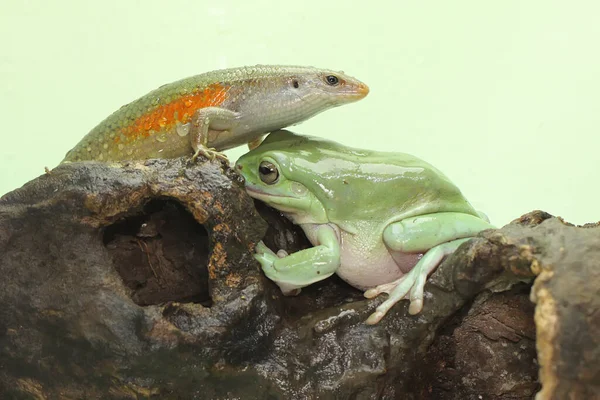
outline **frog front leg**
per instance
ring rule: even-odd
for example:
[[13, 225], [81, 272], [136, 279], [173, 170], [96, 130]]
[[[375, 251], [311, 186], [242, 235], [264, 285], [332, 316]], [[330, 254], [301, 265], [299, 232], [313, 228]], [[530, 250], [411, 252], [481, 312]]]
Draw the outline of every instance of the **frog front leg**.
[[340, 245], [335, 231], [330, 226], [324, 225], [317, 230], [317, 246], [299, 251], [290, 255], [280, 250], [277, 255], [272, 251], [261, 241], [256, 247], [255, 259], [259, 261], [266, 276], [277, 284], [285, 295], [298, 294], [300, 288], [325, 279], [334, 274], [340, 265]]
[[428, 275], [432, 273], [446, 256], [452, 253], [462, 244], [482, 230], [494, 228], [490, 223], [479, 217], [467, 214], [447, 212], [431, 214], [409, 218], [391, 224], [385, 228], [383, 235], [384, 244], [392, 251], [406, 253], [424, 253], [423, 257], [416, 264], [411, 271], [396, 281], [378, 286], [365, 292], [365, 297], [372, 298], [384, 292], [390, 295], [365, 322], [368, 324], [376, 324], [382, 319], [393, 305], [409, 295], [410, 300], [409, 313], [414, 315], [420, 312], [423, 306], [423, 291]]
[[198, 110], [195, 114], [192, 120], [192, 128], [190, 140], [194, 153], [192, 159], [195, 161], [200, 154], [212, 160], [216, 157], [228, 161], [226, 156], [213, 148], [208, 148], [208, 134], [209, 130], [220, 131], [226, 131], [232, 129], [235, 121], [240, 117], [240, 114], [224, 108], [216, 107], [206, 107]]

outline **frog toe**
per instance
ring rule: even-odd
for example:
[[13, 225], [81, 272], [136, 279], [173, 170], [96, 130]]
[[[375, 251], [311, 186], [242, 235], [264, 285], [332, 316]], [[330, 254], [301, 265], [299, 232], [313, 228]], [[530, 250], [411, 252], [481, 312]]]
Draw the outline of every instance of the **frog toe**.
[[383, 293], [387, 293], [389, 294], [397, 284], [396, 282], [391, 282], [393, 283], [384, 284], [368, 290], [363, 293], [364, 297], [369, 299], [374, 298]]
[[258, 253], [257, 253], [253, 255], [254, 259], [260, 263], [261, 265], [261, 266], [266, 263], [267, 259], [264, 254]]
[[380, 321], [384, 317], [385, 317], [388, 312], [394, 305], [404, 298], [403, 294], [395, 292], [392, 292], [388, 298], [376, 308], [374, 313], [370, 315], [366, 322], [369, 325], [374, 325]]
[[285, 250], [281, 249], [275, 254], [280, 258], [284, 258], [288, 256], [290, 254]]
[[424, 288], [427, 278], [427, 272], [421, 272], [417, 277], [414, 283], [410, 292], [410, 303], [408, 311], [412, 316], [421, 312], [423, 308]]
[[377, 307], [375, 312], [367, 319], [366, 324], [372, 325], [378, 323], [387, 313], [393, 306], [404, 298], [408, 292], [410, 288], [406, 289], [402, 287], [404, 285], [397, 285], [390, 293], [389, 297], [381, 304]]
[[387, 293], [389, 294], [399, 285], [406, 279], [406, 275], [392, 282], [379, 285], [374, 288], [368, 290], [363, 293], [364, 297], [368, 298], [372, 298], [376, 297], [382, 293]]
[[421, 312], [423, 308], [423, 299], [417, 299], [415, 300], [411, 300], [408, 310], [409, 314], [414, 315], [415, 315]]
[[381, 321], [381, 320], [385, 315], [385, 313], [380, 311], [377, 311], [373, 313], [369, 316], [369, 318], [364, 322], [369, 325], [374, 325]]
[[275, 254], [262, 240], [256, 244], [255, 249], [255, 253], [262, 254], [270, 254], [275, 255]]
[[261, 264], [262, 269], [265, 273], [271, 280], [270, 276], [274, 275], [276, 272], [273, 266], [274, 261], [271, 255], [267, 253], [263, 253], [265, 254], [254, 254], [254, 258]]

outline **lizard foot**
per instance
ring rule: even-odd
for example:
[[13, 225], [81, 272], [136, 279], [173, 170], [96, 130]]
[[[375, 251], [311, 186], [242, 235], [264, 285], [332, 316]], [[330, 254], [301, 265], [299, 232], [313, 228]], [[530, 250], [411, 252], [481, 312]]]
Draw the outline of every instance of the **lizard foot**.
[[224, 153], [219, 152], [214, 148], [212, 148], [200, 147], [195, 153], [192, 157], [192, 161], [196, 161], [199, 156], [203, 156], [211, 161], [215, 159], [215, 158], [219, 159], [228, 163], [229, 161], [227, 157]]

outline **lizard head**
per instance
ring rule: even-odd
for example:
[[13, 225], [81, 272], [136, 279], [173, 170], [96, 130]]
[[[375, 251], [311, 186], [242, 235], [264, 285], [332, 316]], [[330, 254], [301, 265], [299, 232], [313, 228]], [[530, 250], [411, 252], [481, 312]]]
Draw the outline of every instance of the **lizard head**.
[[318, 69], [313, 69], [291, 77], [290, 82], [291, 90], [295, 91], [299, 97], [308, 100], [316, 100], [330, 107], [334, 107], [357, 101], [365, 97], [369, 93], [369, 89], [367, 85], [357, 79], [340, 72], [330, 70]]

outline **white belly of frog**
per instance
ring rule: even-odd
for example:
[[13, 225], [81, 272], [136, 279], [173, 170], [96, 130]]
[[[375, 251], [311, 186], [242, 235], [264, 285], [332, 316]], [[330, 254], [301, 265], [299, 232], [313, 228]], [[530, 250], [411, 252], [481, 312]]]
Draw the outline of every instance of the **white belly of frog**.
[[380, 285], [392, 282], [400, 278], [411, 269], [418, 261], [419, 254], [404, 254], [400, 253], [394, 254], [380, 241], [370, 241], [363, 237], [351, 235], [347, 233], [342, 233], [340, 260], [340, 266], [337, 273], [342, 279], [354, 287], [363, 291], [374, 288]]

